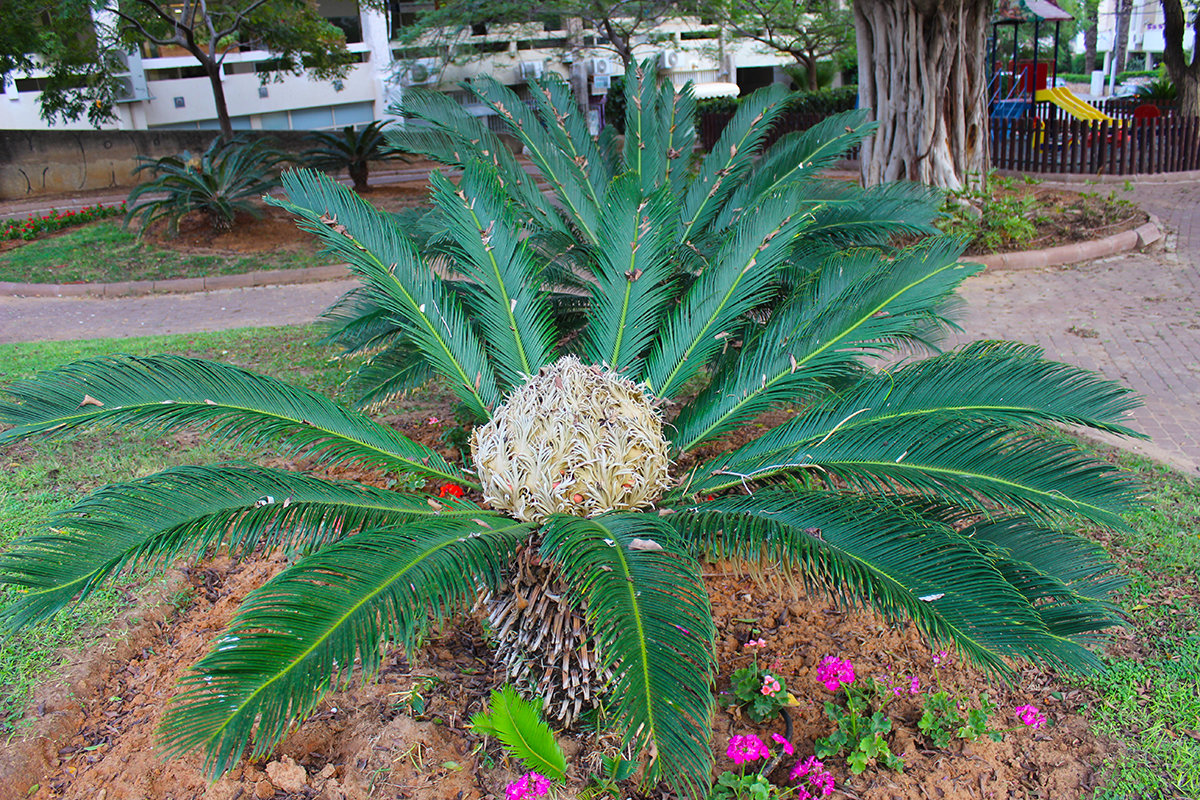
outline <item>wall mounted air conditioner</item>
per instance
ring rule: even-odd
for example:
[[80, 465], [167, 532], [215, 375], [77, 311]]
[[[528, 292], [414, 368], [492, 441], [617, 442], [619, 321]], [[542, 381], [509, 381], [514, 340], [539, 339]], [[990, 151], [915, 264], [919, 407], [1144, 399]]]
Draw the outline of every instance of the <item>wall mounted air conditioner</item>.
[[658, 68], [663, 71], [672, 71], [680, 68], [682, 64], [682, 59], [681, 55], [678, 51], [668, 50], [663, 50], [658, 55]]
[[588, 64], [591, 75], [611, 75], [616, 71], [613, 63], [610, 59], [604, 58], [591, 58]]
[[545, 67], [544, 61], [526, 61], [519, 64], [519, 74], [521, 79], [528, 80], [539, 78], [543, 75]]
[[110, 73], [115, 80], [114, 100], [119, 103], [135, 102], [151, 98], [140, 51], [136, 50], [127, 51], [112, 50], [104, 55]]
[[440, 65], [437, 58], [423, 58], [415, 60], [408, 65], [403, 74], [403, 84], [414, 86], [432, 84], [437, 82], [440, 70]]

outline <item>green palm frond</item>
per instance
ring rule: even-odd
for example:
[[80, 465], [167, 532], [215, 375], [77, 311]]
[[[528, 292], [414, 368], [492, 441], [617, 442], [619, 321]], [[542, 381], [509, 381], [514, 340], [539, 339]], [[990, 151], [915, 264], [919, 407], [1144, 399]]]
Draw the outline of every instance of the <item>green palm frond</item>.
[[467, 112], [463, 105], [442, 92], [410, 87], [405, 90], [401, 104], [394, 110], [406, 118], [416, 122], [388, 130], [388, 139], [396, 149], [425, 156], [440, 163], [462, 169], [470, 160], [490, 164], [509, 193], [536, 225], [566, 232], [566, 227], [548, 199], [538, 188], [536, 179], [523, 169], [509, 148], [478, 118]]
[[792, 195], [800, 205], [812, 208], [813, 224], [807, 233], [815, 241], [839, 247], [854, 246], [886, 246], [898, 235], [936, 236], [940, 233], [934, 223], [940, 216], [944, 195], [939, 189], [915, 183], [898, 182], [863, 188], [848, 184], [829, 181], [822, 184], [793, 188]]
[[483, 419], [500, 403], [500, 392], [494, 370], [459, 301], [419, 255], [414, 246], [388, 215], [382, 214], [345, 187], [322, 174], [303, 169], [286, 173], [282, 180], [291, 202], [268, 197], [268, 201], [298, 216], [302, 228], [315, 234], [329, 250], [342, 256], [367, 285], [375, 302], [390, 311], [437, 371], [448, 380], [451, 389]]
[[15, 547], [0, 555], [0, 583], [22, 587], [20, 596], [0, 614], [3, 626], [12, 629], [46, 618], [75, 600], [83, 599], [107, 579], [136, 565], [160, 571], [180, 555], [197, 556], [224, 545], [236, 556], [244, 556], [259, 546], [307, 550], [342, 538], [366, 526], [390, 525], [417, 518], [469, 518], [482, 513], [475, 504], [460, 502], [434, 509], [423, 496], [384, 491], [356, 483], [324, 480], [286, 471], [243, 465], [173, 468], [133, 482], [105, 486], [49, 520], [49, 532], [25, 537]]
[[327, 691], [350, 680], [356, 670], [366, 677], [376, 672], [381, 662], [383, 641], [394, 641], [409, 649], [433, 617], [437, 624], [475, 598], [476, 589], [497, 583], [520, 538], [530, 527], [483, 511], [471, 519], [424, 520], [396, 527], [364, 532], [330, 545], [301, 560], [249, 595], [225, 634], [182, 682], [183, 690], [173, 701], [159, 730], [163, 747], [171, 755], [202, 747], [209, 774], [222, 774], [239, 760], [246, 745], [254, 739], [253, 758], [268, 754], [292, 724], [308, 715]]
[[772, 430], [757, 440], [697, 467], [688, 492], [710, 493], [777, 476], [804, 471], [833, 475], [864, 492], [910, 492], [985, 512], [995, 504], [1016, 508], [1042, 519], [1085, 519], [1109, 526], [1126, 527], [1123, 517], [1137, 495], [1136, 488], [1110, 465], [1082, 453], [1075, 444], [995, 422], [948, 415], [919, 419], [889, 419], [850, 425], [851, 419], [834, 420], [824, 415], [807, 414]]
[[677, 206], [665, 187], [644, 200], [636, 175], [627, 174], [614, 181], [608, 190], [599, 232], [594, 269], [596, 286], [591, 299], [589, 324], [581, 336], [580, 350], [591, 363], [606, 365], [620, 373], [630, 368], [636, 375], [635, 365], [657, 333], [672, 291], [667, 283], [673, 272], [671, 258], [675, 250]]
[[725, 128], [713, 149], [701, 162], [699, 173], [689, 186], [682, 205], [684, 228], [682, 239], [687, 241], [705, 230], [719, 215], [727, 198], [737, 188], [770, 130], [784, 110], [788, 94], [780, 85], [775, 84], [758, 90], [741, 102], [738, 110]]
[[645, 372], [646, 382], [658, 397], [670, 397], [737, 334], [740, 317], [768, 298], [773, 291], [779, 266], [786, 261], [793, 238], [807, 220], [792, 215], [791, 205], [778, 198], [764, 203], [759, 213], [739, 221], [725, 240], [712, 264], [702, 273], [665, 320], [659, 341], [647, 358]]
[[629, 170], [639, 176], [642, 194], [651, 194], [667, 176], [670, 139], [668, 127], [672, 113], [671, 104], [664, 104], [653, 60], [627, 66], [624, 83], [626, 94], [624, 160]]
[[367, 287], [359, 286], [348, 291], [323, 312], [319, 321], [327, 331], [317, 344], [329, 344], [341, 347], [343, 357], [376, 351], [394, 339], [399, 330], [399, 325], [390, 312], [374, 301]]
[[469, 278], [463, 287], [468, 307], [504, 387], [512, 389], [552, 359], [557, 333], [552, 323], [551, 310], [546, 294], [538, 288], [535, 258], [521, 236], [521, 230], [504, 203], [504, 196], [493, 178], [473, 165], [468, 165], [458, 187], [436, 173], [431, 174], [433, 198], [445, 219], [456, 267]]
[[414, 473], [470, 485], [471, 481], [436, 452], [361, 414], [342, 407], [319, 394], [217, 362], [173, 356], [98, 358], [78, 361], [12, 384], [5, 391], [11, 400], [0, 402], [0, 421], [17, 426], [0, 434], [0, 445], [36, 436], [58, 435], [94, 425], [131, 425], [157, 431], [167, 431], [194, 425], [216, 440], [258, 446], [281, 441], [287, 454], [308, 452], [322, 464], [354, 463]]
[[557, 147], [579, 167], [591, 185], [593, 197], [600, 198], [614, 175], [608, 160], [603, 157], [588, 130], [586, 118], [568, 84], [556, 74], [552, 73], [531, 83], [531, 91], [540, 119], [547, 130], [554, 138]]
[[793, 301], [776, 311], [759, 336], [752, 338], [734, 366], [717, 374], [715, 380], [693, 401], [684, 406], [674, 424], [673, 443], [684, 453], [748, 420], [777, 403], [804, 401], [826, 384], [856, 373], [862, 356], [892, 348], [892, 343], [925, 331], [927, 318], [937, 317], [941, 304], [974, 269], [955, 263], [960, 247], [953, 239], [904, 250], [894, 261], [872, 251], [852, 250], [826, 263], [817, 278], [797, 293]]
[[[867, 110], [855, 110], [832, 116], [803, 131], [788, 133], [767, 149], [744, 181], [729, 195], [713, 225], [718, 229], [730, 224], [737, 216], [749, 212], [758, 202], [778, 192], [812, 185], [821, 171], [833, 166], [849, 148], [857, 144], [874, 130], [876, 124], [867, 122]], [[817, 185], [826, 186], [835, 182], [821, 180]]]
[[643, 514], [611, 514], [589, 519], [561, 516], [551, 517], [543, 531], [542, 554], [559, 565], [564, 579], [586, 606], [602, 658], [616, 673], [610, 692], [613, 713], [627, 732], [627, 743], [651, 753], [650, 775], [678, 785], [707, 788], [713, 759], [708, 742], [712, 710], [710, 683], [715, 671], [713, 647], [715, 632], [707, 594], [696, 563], [685, 554], [673, 530], [658, 518]]
[[410, 391], [424, 385], [434, 377], [434, 371], [429, 363], [410, 341], [397, 339], [381, 350], [367, 359], [348, 377], [346, 387], [355, 394], [354, 408], [368, 412], [379, 411], [392, 404]]
[[492, 691], [487, 712], [471, 716], [471, 726], [476, 732], [497, 737], [504, 745], [526, 768], [561, 782], [566, 782], [566, 758], [548, 724], [541, 718], [542, 702], [540, 698], [529, 700], [520, 697], [511, 685], [505, 685], [501, 689]]
[[681, 196], [692, 176], [690, 170], [696, 138], [696, 128], [697, 104], [692, 83], [690, 81], [677, 91], [673, 90], [669, 83], [664, 83], [659, 92], [667, 95], [659, 102], [662, 106], [671, 108], [667, 128], [670, 139], [666, 162], [667, 182], [673, 196]]
[[558, 147], [553, 135], [544, 127], [530, 108], [510, 89], [488, 75], [471, 82], [470, 87], [481, 100], [491, 108], [506, 125], [509, 132], [521, 142], [529, 156], [562, 204], [571, 224], [582, 236], [585, 242], [595, 243], [600, 213], [599, 196], [579, 162]]
[[975, 662], [1000, 673], [1009, 671], [1006, 660], [1016, 657], [1083, 670], [1095, 669], [1099, 662], [1083, 645], [1050, 631], [1028, 599], [1007, 581], [995, 563], [982, 557], [978, 548], [951, 528], [905, 513], [890, 504], [837, 492], [807, 491], [794, 488], [787, 490], [765, 490], [746, 497], [722, 498], [674, 513], [668, 519], [700, 548], [708, 548], [722, 555], [759, 563], [762, 559], [779, 564], [787, 576], [809, 588], [823, 591], [846, 603], [869, 604], [890, 618], [909, 617], [932, 641], [955, 644]]

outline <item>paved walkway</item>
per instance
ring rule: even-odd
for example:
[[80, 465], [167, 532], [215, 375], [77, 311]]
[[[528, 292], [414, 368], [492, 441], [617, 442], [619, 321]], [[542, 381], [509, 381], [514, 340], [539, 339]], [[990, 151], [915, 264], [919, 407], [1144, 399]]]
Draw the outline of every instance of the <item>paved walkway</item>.
[[[986, 273], [968, 281], [961, 292], [969, 305], [962, 340], [985, 338], [1015, 339], [1042, 345], [1050, 357], [1084, 366], [1126, 383], [1145, 398], [1145, 406], [1136, 413], [1134, 426], [1153, 437], [1145, 452], [1195, 475], [1200, 464], [1200, 182], [1150, 181], [1139, 182], [1132, 198], [1160, 218], [1170, 233], [1164, 251], [1123, 255], [1065, 268]], [[340, 282], [115, 299], [0, 297], [0, 342], [73, 339], [191, 332], [307, 322], [354, 283]]]

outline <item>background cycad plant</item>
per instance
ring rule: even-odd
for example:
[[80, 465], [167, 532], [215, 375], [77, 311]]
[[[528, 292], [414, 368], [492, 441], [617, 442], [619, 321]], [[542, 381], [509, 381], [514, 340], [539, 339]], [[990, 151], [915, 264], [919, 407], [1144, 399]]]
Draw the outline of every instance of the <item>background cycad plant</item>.
[[[531, 568], [547, 568], [587, 648], [570, 669], [604, 675], [606, 715], [648, 759], [646, 776], [692, 790], [709, 783], [714, 627], [699, 564], [712, 555], [760, 564], [764, 576], [909, 619], [928, 636], [1001, 674], [1015, 658], [1086, 670], [1098, 664], [1085, 642], [1119, 620], [1109, 598], [1116, 582], [1104, 551], [1072, 530], [1081, 523], [1119, 525], [1136, 487], [1055, 433], [1055, 422], [1129, 435], [1123, 418], [1135, 402], [1123, 388], [1022, 345], [986, 341], [917, 361], [896, 357], [937, 341], [955, 287], [975, 269], [958, 262], [960, 243], [936, 237], [902, 250], [886, 246], [895, 230], [925, 229], [938, 199], [908, 186], [869, 192], [817, 182], [816, 173], [866, 132], [861, 116], [847, 115], [782, 140], [754, 160], [786, 95], [770, 90], [745, 101], [715, 150], [691, 166], [690, 92], [675, 93], [635, 68], [627, 73], [626, 141], [588, 138], [574, 100], [561, 82], [539, 84], [532, 110], [489, 81], [474, 85], [524, 142], [557, 202], [546, 198], [494, 137], [434, 95], [415, 95], [408, 110], [432, 123], [402, 136], [463, 165], [458, 185], [433, 175], [429, 245], [418, 248], [397, 221], [323, 175], [303, 170], [284, 175], [285, 207], [363, 280], [347, 335], [372, 355], [375, 401], [436, 375], [480, 422], [473, 440], [476, 463], [460, 466], [368, 417], [311, 393], [225, 365], [174, 356], [85, 360], [10, 385], [0, 418], [11, 424], [0, 444], [105, 424], [168, 430], [191, 425], [217, 439], [305, 454], [316, 467], [352, 462], [405, 476], [396, 492], [248, 464], [174, 469], [96, 492], [0, 556], [0, 579], [24, 590], [3, 618], [9, 628], [42, 619], [122, 570], [227, 546], [236, 556], [275, 546], [298, 552], [298, 560], [247, 597], [230, 627], [182, 685], [160, 732], [169, 752], [202, 747], [215, 774], [232, 767], [247, 748], [262, 756], [334, 686], [378, 668], [383, 642], [412, 648], [422, 632], [487, 594], [495, 598]], [[782, 403], [798, 410], [789, 421], [738, 447], [723, 440], [739, 426]], [[469, 489], [467, 498], [433, 500], [425, 491], [450, 480]], [[519, 635], [501, 644], [512, 649], [538, 643]], [[575, 300], [566, 312], [559, 289], [569, 283]]]

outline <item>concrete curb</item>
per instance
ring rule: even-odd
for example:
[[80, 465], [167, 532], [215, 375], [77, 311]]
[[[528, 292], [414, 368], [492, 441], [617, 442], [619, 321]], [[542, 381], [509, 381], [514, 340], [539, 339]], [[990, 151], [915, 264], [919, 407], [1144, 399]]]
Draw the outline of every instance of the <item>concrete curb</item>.
[[975, 263], [981, 263], [990, 270], [1026, 270], [1069, 265], [1127, 252], [1148, 246], [1163, 238], [1158, 219], [1151, 214], [1149, 221], [1135, 229], [1116, 234], [1100, 239], [1038, 250], [993, 254], [967, 258]]
[[1177, 172], [1143, 173], [1124, 175], [1033, 172], [1009, 170], [997, 170], [996, 174], [1005, 177], [1023, 177], [1027, 176], [1040, 179], [1043, 184], [1077, 185], [1082, 184], [1107, 185], [1123, 184], [1127, 182], [1142, 184], [1160, 184], [1183, 183], [1200, 181], [1200, 170]]
[[102, 284], [35, 284], [0, 282], [0, 294], [15, 296], [36, 297], [126, 297], [165, 293], [195, 293], [276, 285], [298, 284], [347, 279], [353, 277], [345, 265], [339, 264], [292, 270], [272, 270], [241, 274], [151, 281], [132, 281]]
[[[277, 285], [287, 285], [347, 279], [353, 277], [345, 265], [330, 265], [294, 270], [273, 270], [242, 274], [152, 281], [132, 281], [102, 284], [32, 284], [0, 281], [0, 295], [31, 297], [125, 297], [167, 293], [196, 293]], [[995, 254], [968, 258], [975, 263], [982, 263], [989, 269], [1015, 270], [1044, 268], [1078, 263], [1143, 248], [1161, 239], [1162, 233], [1157, 218], [1151, 215], [1150, 220], [1137, 228], [1097, 240], [1032, 251]]]

